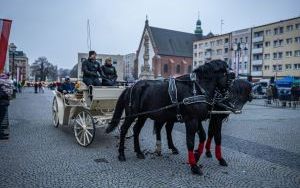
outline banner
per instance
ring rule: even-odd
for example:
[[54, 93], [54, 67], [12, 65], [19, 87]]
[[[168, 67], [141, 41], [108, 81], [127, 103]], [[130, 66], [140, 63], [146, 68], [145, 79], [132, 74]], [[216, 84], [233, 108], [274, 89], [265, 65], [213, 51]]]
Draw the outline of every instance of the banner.
[[10, 33], [11, 26], [12, 20], [0, 19], [0, 73], [4, 72], [3, 71], [6, 60], [6, 58], [8, 46], [9, 37]]

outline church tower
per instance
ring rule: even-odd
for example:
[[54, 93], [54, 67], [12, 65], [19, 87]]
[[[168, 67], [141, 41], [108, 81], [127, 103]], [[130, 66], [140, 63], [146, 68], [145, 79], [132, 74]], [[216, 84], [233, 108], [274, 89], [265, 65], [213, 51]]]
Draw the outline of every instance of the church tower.
[[194, 32], [197, 37], [200, 38], [203, 36], [203, 31], [201, 27], [201, 22], [198, 14], [198, 19], [196, 23], [196, 28]]

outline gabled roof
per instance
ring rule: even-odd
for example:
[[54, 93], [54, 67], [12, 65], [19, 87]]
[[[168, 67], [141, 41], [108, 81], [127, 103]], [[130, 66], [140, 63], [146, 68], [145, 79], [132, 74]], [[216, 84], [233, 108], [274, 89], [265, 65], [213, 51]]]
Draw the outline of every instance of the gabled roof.
[[158, 28], [149, 26], [150, 34], [151, 37], [157, 50], [157, 53], [160, 55], [178, 56], [185, 57], [193, 57], [193, 42], [198, 39], [197, 38], [194, 34], [190, 33], [183, 32], [166, 29]]

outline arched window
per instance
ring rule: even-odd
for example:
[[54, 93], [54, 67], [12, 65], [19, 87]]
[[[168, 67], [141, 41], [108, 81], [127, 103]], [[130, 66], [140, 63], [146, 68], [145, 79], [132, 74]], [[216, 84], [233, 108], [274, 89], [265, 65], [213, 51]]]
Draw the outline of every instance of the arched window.
[[168, 64], [164, 64], [163, 71], [164, 69], [164, 73], [168, 73]]
[[192, 71], [192, 66], [190, 64], [188, 67], [188, 73], [191, 73]]
[[176, 73], [179, 74], [180, 72], [180, 65], [177, 65], [176, 68]]

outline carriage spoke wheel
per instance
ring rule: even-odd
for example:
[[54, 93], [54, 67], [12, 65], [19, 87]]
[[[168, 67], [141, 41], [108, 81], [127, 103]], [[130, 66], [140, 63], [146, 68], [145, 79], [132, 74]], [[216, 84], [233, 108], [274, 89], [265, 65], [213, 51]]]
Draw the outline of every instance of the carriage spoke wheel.
[[59, 123], [58, 110], [58, 106], [56, 97], [55, 99], [54, 97], [52, 107], [52, 111], [53, 123], [54, 127], [58, 127]]
[[75, 137], [79, 145], [87, 147], [85, 146], [87, 146], [92, 143], [93, 140], [95, 135], [95, 124], [94, 120], [92, 116], [89, 112], [85, 111], [83, 111], [79, 113], [78, 114], [75, 118], [74, 127], [74, 131]]

